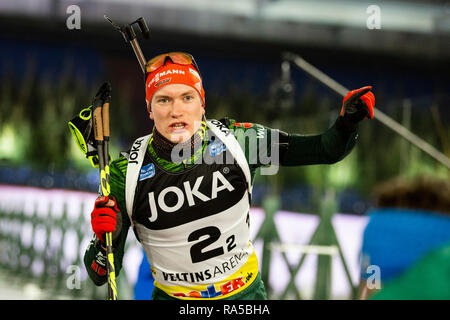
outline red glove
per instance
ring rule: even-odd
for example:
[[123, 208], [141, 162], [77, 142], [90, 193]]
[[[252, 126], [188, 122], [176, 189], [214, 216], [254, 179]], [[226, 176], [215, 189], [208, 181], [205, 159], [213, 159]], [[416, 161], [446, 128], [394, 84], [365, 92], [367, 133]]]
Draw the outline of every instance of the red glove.
[[375, 98], [372, 92], [369, 91], [373, 88], [371, 86], [367, 86], [359, 89], [353, 90], [347, 93], [343, 100], [342, 108], [340, 114], [342, 116], [348, 116], [354, 122], [358, 122], [366, 118], [373, 119], [373, 109], [375, 105]]
[[121, 216], [120, 211], [117, 206], [116, 200], [114, 196], [110, 195], [111, 196], [104, 196], [96, 198], [94, 209], [91, 214], [91, 222], [92, 228], [98, 239], [104, 242], [105, 240], [103, 237], [104, 233], [109, 232], [113, 232], [112, 237], [113, 241], [117, 237], [120, 232], [121, 226]]

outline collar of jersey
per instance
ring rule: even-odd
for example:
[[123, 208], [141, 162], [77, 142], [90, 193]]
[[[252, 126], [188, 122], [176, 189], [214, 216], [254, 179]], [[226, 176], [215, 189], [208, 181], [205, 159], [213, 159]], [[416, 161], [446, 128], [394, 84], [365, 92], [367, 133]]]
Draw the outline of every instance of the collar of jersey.
[[164, 169], [171, 172], [178, 172], [195, 165], [197, 159], [203, 156], [203, 153], [207, 145], [208, 139], [209, 141], [208, 134], [208, 130], [205, 130], [205, 133], [203, 139], [202, 147], [197, 149], [192, 156], [188, 159], [183, 160], [182, 163], [174, 163], [158, 156], [155, 150], [152, 145], [153, 137], [150, 140], [148, 146], [148, 150], [153, 159]]

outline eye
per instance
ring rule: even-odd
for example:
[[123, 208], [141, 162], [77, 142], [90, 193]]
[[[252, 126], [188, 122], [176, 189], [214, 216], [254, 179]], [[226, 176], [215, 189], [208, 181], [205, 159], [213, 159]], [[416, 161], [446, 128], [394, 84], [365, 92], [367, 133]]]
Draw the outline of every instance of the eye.
[[167, 103], [168, 101], [168, 99], [166, 98], [158, 98], [156, 102], [159, 103], [164, 104], [162, 103]]
[[187, 95], [183, 98], [187, 101], [191, 101], [195, 98], [191, 95]]

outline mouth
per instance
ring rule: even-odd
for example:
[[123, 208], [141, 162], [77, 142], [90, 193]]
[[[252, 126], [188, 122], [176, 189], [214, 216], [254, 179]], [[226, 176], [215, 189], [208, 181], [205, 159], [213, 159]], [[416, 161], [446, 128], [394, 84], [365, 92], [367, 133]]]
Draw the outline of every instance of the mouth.
[[174, 133], [179, 133], [183, 132], [188, 129], [186, 128], [188, 127], [187, 123], [183, 122], [176, 122], [169, 125], [170, 130]]

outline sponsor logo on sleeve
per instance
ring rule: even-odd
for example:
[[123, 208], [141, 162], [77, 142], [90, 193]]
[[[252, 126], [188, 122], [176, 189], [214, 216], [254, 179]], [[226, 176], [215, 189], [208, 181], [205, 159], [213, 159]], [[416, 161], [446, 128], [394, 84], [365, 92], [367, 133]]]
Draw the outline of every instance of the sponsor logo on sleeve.
[[155, 167], [153, 163], [151, 163], [147, 165], [142, 167], [140, 171], [139, 181], [140, 181], [153, 177], [155, 174]]
[[211, 156], [214, 157], [218, 155], [219, 155], [226, 150], [226, 145], [219, 140], [216, 140], [210, 144], [209, 147], [209, 151]]

